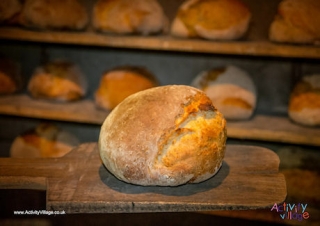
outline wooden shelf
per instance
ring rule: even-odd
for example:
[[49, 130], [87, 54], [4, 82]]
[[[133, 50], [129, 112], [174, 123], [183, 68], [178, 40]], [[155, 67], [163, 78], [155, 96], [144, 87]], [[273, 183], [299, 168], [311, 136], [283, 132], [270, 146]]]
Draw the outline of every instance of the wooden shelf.
[[[22, 94], [20, 95], [5, 96], [0, 98], [0, 114], [14, 115], [17, 116], [37, 118], [85, 123], [101, 125], [109, 112], [97, 108], [92, 100], [87, 100], [89, 99], [68, 103], [59, 103], [37, 100], [33, 99], [27, 95]], [[306, 127], [293, 123], [286, 117], [267, 116], [261, 115], [255, 115], [251, 120], [245, 121], [228, 121], [227, 126], [229, 138], [260, 140], [265, 141], [289, 143], [316, 146], [320, 146], [320, 127]]]
[[0, 97], [0, 114], [5, 114], [25, 117], [38, 118], [48, 119], [53, 120], [70, 121], [74, 122], [96, 124], [102, 124], [105, 118], [109, 113], [109, 112], [103, 110], [97, 109], [93, 101], [89, 100], [82, 100], [74, 102], [64, 103], [53, 102], [42, 100], [36, 100], [27, 95], [21, 94], [23, 95], [16, 95]]
[[298, 45], [278, 44], [270, 42], [266, 40], [238, 41], [213, 41], [198, 39], [191, 39], [175, 38], [168, 35], [150, 36], [143, 36], [131, 35], [125, 36], [105, 34], [87, 31], [81, 32], [42, 31], [29, 30], [15, 27], [2, 27], [0, 30], [0, 39], [17, 40], [24, 41], [48, 43], [94, 46], [98, 46], [120, 48], [143, 49], [150, 50], [170, 51], [189, 52], [224, 54], [258, 56], [285, 57], [296, 58], [301, 58], [320, 59], [320, 47], [309, 45]]
[[316, 146], [320, 146], [320, 127], [309, 127], [296, 124], [292, 122], [289, 118], [276, 116], [255, 115], [252, 119], [247, 121], [227, 122], [228, 133], [228, 137], [232, 138], [243, 139], [248, 139], [266, 141], [280, 142], [287, 143], [309, 145]]

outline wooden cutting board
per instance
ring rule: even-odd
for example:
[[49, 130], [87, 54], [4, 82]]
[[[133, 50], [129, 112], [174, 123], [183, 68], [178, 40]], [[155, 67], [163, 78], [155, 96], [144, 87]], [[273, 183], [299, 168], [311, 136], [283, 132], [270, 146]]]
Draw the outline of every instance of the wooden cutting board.
[[198, 184], [191, 184], [174, 187], [146, 187], [128, 184], [117, 179], [107, 171], [101, 162], [96, 143], [85, 143], [74, 149], [68, 154], [62, 158], [52, 159], [26, 159], [0, 158], [0, 189], [39, 189], [47, 191], [47, 210], [63, 210], [67, 213], [86, 213], [137, 212], [170, 212], [195, 211], [258, 209], [271, 207], [276, 203], [282, 203], [286, 197], [286, 183], [283, 175], [278, 172], [279, 158], [273, 151], [261, 147], [237, 145], [227, 145], [225, 158], [222, 167], [217, 175], [206, 181]]

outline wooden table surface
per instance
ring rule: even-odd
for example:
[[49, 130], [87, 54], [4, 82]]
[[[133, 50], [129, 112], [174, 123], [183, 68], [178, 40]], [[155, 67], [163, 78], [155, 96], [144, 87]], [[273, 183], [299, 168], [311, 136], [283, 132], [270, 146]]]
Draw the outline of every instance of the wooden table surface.
[[110, 213], [115, 212], [119, 213], [140, 212], [174, 212], [197, 211], [254, 209], [267, 208], [284, 201], [286, 197], [286, 183], [283, 175], [278, 172], [279, 158], [273, 151], [261, 147], [238, 145], [228, 145], [222, 167], [217, 175], [206, 181], [198, 184], [189, 184], [176, 187], [147, 187], [128, 184], [117, 179], [106, 170], [101, 161], [96, 143], [85, 143], [74, 149], [64, 157], [53, 159], [30, 159], [0, 158], [0, 189], [34, 189], [47, 190], [47, 210], [63, 210], [67, 213]]

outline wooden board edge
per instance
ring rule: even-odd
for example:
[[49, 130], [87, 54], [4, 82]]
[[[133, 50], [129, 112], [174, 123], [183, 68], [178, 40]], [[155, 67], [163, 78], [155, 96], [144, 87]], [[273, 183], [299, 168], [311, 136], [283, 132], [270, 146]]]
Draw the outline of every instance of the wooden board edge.
[[270, 208], [275, 204], [273, 203], [269, 203], [264, 206], [258, 205], [249, 207], [244, 205], [234, 205], [216, 204], [216, 205], [200, 203], [195, 203], [191, 204], [185, 203], [163, 203], [141, 202], [97, 202], [93, 203], [87, 202], [71, 202], [51, 201], [47, 201], [47, 205], [46, 207], [48, 211], [53, 210], [64, 211], [68, 214], [87, 213], [137, 213], [160, 212], [198, 212], [228, 210], [252, 210]]

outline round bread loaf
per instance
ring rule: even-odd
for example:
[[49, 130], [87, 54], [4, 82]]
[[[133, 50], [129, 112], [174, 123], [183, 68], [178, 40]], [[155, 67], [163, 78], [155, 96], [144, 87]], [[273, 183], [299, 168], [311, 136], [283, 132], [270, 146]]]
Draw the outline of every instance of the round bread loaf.
[[127, 34], [136, 33], [146, 35], [163, 32], [168, 30], [168, 20], [161, 6], [157, 0], [99, 0], [94, 4], [93, 15], [93, 24], [94, 28], [98, 30], [103, 32], [123, 34]]
[[294, 121], [298, 123], [303, 125], [314, 126], [320, 126], [320, 74], [313, 74], [315, 75], [304, 76], [295, 86], [290, 96], [288, 112], [290, 118]]
[[22, 80], [20, 72], [20, 65], [12, 60], [7, 58], [1, 57], [0, 58], [0, 95], [5, 94], [11, 94], [16, 92], [21, 88], [22, 84]]
[[43, 29], [64, 29], [79, 30], [84, 29], [88, 22], [88, 17], [87, 12], [84, 6], [77, 0], [25, 0], [24, 6], [20, 16], [20, 24], [24, 26], [29, 27]]
[[203, 92], [190, 86], [178, 85], [169, 85], [148, 89], [129, 96], [114, 109], [105, 120], [101, 128], [99, 140], [99, 150], [102, 161], [108, 170], [119, 179], [129, 183], [146, 186], [176, 186], [188, 183], [198, 183], [208, 179], [217, 173], [222, 164], [225, 152], [226, 134], [226, 122], [222, 114], [216, 110], [211, 101]]
[[22, 8], [22, 4], [21, 4], [20, 0], [1, 0], [0, 3], [0, 23], [11, 24], [13, 21], [14, 23], [15, 18], [20, 12]]
[[196, 76], [191, 85], [204, 91], [209, 97], [212, 101], [215, 107], [223, 114], [226, 119], [233, 120], [242, 120], [247, 119], [251, 117], [256, 107], [256, 87], [248, 73], [241, 69], [237, 67], [231, 65], [226, 67], [218, 68], [201, 72], [200, 74]]
[[215, 40], [231, 40], [241, 38], [248, 29], [251, 17], [251, 13], [245, 4], [240, 0], [186, 0], [179, 8], [171, 27], [171, 34], [180, 37], [198, 37]]
[[105, 72], [102, 77], [100, 83], [99, 87], [95, 93], [95, 102], [97, 106], [107, 110], [111, 110], [127, 97], [132, 94], [146, 89], [154, 87], [158, 85], [158, 81], [153, 74], [143, 67], [135, 66], [120, 66]]
[[276, 42], [298, 43], [303, 44], [319, 43], [320, 39], [320, 0], [284, 0], [280, 2], [278, 7], [278, 11], [270, 27], [269, 32], [269, 39]]
[[69, 133], [54, 125], [49, 123], [40, 123], [37, 127], [26, 132], [15, 138], [11, 146], [10, 151], [10, 156], [20, 158], [55, 158], [64, 156], [66, 154], [79, 144], [78, 140], [73, 134]]
[[31, 78], [28, 85], [28, 89], [32, 97], [36, 98], [43, 99], [58, 101], [72, 101], [81, 99], [85, 95], [87, 87], [87, 83], [85, 77], [81, 72], [78, 66], [71, 62], [64, 60], [55, 60], [37, 68], [36, 69]]

